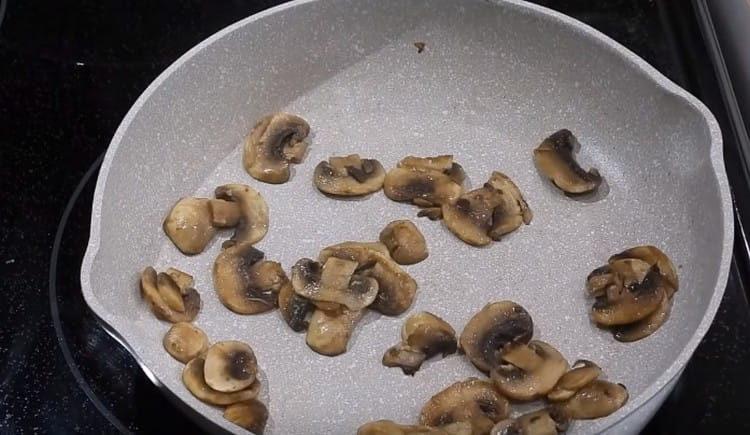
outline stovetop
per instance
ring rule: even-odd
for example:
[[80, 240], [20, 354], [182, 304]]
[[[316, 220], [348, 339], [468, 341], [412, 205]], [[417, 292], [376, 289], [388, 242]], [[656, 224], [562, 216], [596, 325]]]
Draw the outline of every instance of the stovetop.
[[[87, 243], [93, 190], [101, 158], [119, 122], [140, 93], [169, 64], [190, 47], [226, 25], [280, 2], [274, 1], [184, 1], [138, 2], [114, 1], [0, 2], [0, 270], [0, 290], [5, 302], [0, 304], [0, 433], [99, 433], [122, 432], [197, 433], [196, 427], [154, 386], [130, 355], [104, 331], [82, 299], [79, 282], [80, 263]], [[750, 310], [747, 299], [748, 265], [744, 239], [739, 231], [727, 291], [715, 321], [675, 389], [645, 433], [750, 433], [747, 393], [750, 389]], [[662, 72], [703, 100], [718, 118], [725, 134], [728, 170], [735, 197], [744, 197], [749, 185], [740, 168], [737, 147], [728, 131], [730, 126], [716, 77], [691, 3], [665, 0], [615, 0], [606, 2], [578, 0], [537, 1], [588, 23], [635, 51]]]

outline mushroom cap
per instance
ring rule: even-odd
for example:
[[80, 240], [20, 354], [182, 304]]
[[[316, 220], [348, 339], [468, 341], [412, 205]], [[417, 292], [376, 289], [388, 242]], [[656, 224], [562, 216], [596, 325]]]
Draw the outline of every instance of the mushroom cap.
[[526, 343], [530, 340], [533, 333], [533, 322], [531, 316], [522, 306], [510, 301], [501, 301], [488, 304], [470, 319], [461, 334], [459, 341], [459, 345], [471, 362], [480, 370], [486, 373], [501, 363], [500, 355], [504, 346], [509, 343], [514, 342]]
[[342, 157], [331, 157], [328, 162], [322, 161], [317, 165], [314, 171], [314, 183], [319, 190], [324, 193], [337, 196], [361, 196], [376, 192], [382, 188], [386, 173], [381, 163], [373, 159], [361, 159], [359, 155], [355, 154]]
[[533, 400], [550, 392], [569, 367], [564, 357], [553, 346], [538, 340], [533, 340], [527, 344], [517, 343], [509, 343], [503, 350], [502, 357], [505, 362], [492, 369], [491, 378], [500, 392], [512, 399], [520, 401], [528, 401]]
[[297, 116], [286, 113], [278, 112], [264, 117], [256, 124], [247, 138], [244, 145], [243, 162], [246, 171], [254, 178], [264, 182], [276, 184], [288, 181], [290, 177], [289, 163], [300, 163], [308, 146], [303, 140], [308, 136], [310, 128], [305, 120]]
[[573, 419], [594, 419], [604, 417], [611, 414], [623, 406], [627, 401], [629, 396], [627, 390], [623, 384], [616, 384], [601, 380], [594, 380], [579, 390], [569, 399], [558, 406], [561, 411]]
[[212, 344], [205, 355], [204, 377], [207, 384], [215, 390], [223, 392], [233, 392], [241, 390], [251, 385], [255, 380], [258, 369], [256, 357], [249, 345], [239, 341], [223, 341]]
[[421, 410], [419, 424], [436, 427], [447, 425], [454, 422], [465, 421], [480, 417], [486, 417], [493, 422], [497, 422], [507, 417], [509, 413], [509, 404], [506, 398], [498, 392], [490, 382], [474, 378], [468, 378], [467, 380], [456, 382], [432, 397]]
[[534, 160], [537, 167], [542, 174], [551, 180], [554, 185], [567, 194], [572, 195], [586, 194], [595, 191], [601, 183], [602, 178], [597, 170], [592, 168], [587, 172], [582, 169], [575, 159], [574, 152], [580, 146], [575, 136], [568, 129], [562, 129], [547, 137], [534, 151]]
[[398, 263], [402, 265], [408, 265], [418, 263], [427, 258], [428, 254], [425, 238], [416, 226], [410, 220], [397, 220], [388, 224], [380, 233], [379, 239], [388, 249], [392, 258]]
[[307, 318], [316, 307], [310, 301], [296, 294], [293, 287], [292, 283], [290, 281], [281, 287], [278, 296], [278, 305], [283, 318], [293, 331], [300, 332], [307, 329], [309, 323]]
[[214, 287], [221, 302], [229, 309], [239, 314], [256, 314], [273, 309], [277, 303], [278, 294], [281, 288], [289, 282], [279, 262], [263, 261], [264, 254], [246, 242], [226, 247], [218, 256], [214, 263], [213, 272]]
[[640, 281], [638, 279], [643, 273], [638, 264], [640, 260], [619, 260], [609, 265], [614, 268], [621, 266], [631, 271], [625, 274], [617, 274], [623, 279], [623, 284], [608, 287], [607, 294], [597, 297], [591, 311], [591, 317], [597, 324], [607, 326], [630, 324], [645, 318], [659, 308], [662, 299], [666, 297], [667, 287], [666, 282], [655, 266], [648, 270]]
[[163, 223], [163, 229], [168, 237], [181, 252], [187, 255], [192, 255], [201, 253], [216, 234], [216, 230], [212, 225], [212, 219], [209, 207], [209, 199], [186, 197], [179, 200], [170, 210]]
[[306, 336], [306, 342], [311, 349], [320, 354], [330, 356], [335, 356], [346, 352], [348, 343], [354, 328], [363, 315], [364, 311], [351, 311], [343, 307], [336, 310], [328, 311], [317, 308], [311, 316]]
[[555, 408], [546, 408], [524, 414], [514, 419], [508, 419], [500, 422], [492, 428], [490, 435], [556, 435], [567, 430], [569, 423], [569, 417]]
[[547, 399], [554, 402], [566, 400], [573, 396], [577, 391], [600, 376], [602, 372], [601, 368], [593, 362], [586, 360], [579, 360], [574, 363], [572, 368], [559, 379], [553, 390], [548, 393]]
[[437, 206], [453, 202], [463, 193], [463, 183], [465, 175], [460, 165], [453, 163], [453, 157], [449, 155], [424, 158], [410, 156], [402, 159], [396, 167], [388, 172], [384, 181], [384, 191], [387, 197], [395, 201], [411, 201], [421, 206]]
[[163, 345], [166, 351], [173, 357], [180, 362], [185, 363], [202, 354], [208, 349], [208, 339], [206, 335], [202, 330], [188, 322], [178, 322], [173, 325], [165, 335], [163, 339]]
[[[196, 317], [200, 309], [201, 301], [199, 293], [193, 288], [180, 289], [169, 274], [164, 274], [160, 281], [156, 272], [152, 267], [148, 267], [141, 273], [140, 282], [140, 287], [143, 298], [149, 303], [151, 310], [158, 319], [168, 321], [173, 323], [182, 322], [190, 322]], [[181, 294], [184, 311], [180, 312], [173, 309], [169, 306], [161, 294], [174, 293], [176, 288]], [[169, 289], [158, 290], [160, 285], [163, 287], [169, 286]]]
[[679, 289], [679, 282], [676, 270], [671, 260], [659, 249], [654, 246], [647, 245], [630, 248], [609, 258], [609, 263], [621, 259], [630, 258], [642, 260], [652, 266], [657, 266], [660, 272], [665, 278], [668, 284], [676, 291]]
[[235, 403], [230, 405], [224, 410], [223, 417], [235, 424], [257, 435], [263, 435], [269, 414], [265, 405], [256, 399], [252, 399], [246, 401]]
[[424, 353], [403, 343], [399, 343], [386, 351], [382, 359], [382, 364], [387, 367], [400, 367], [405, 375], [412, 375], [419, 370], [426, 357]]
[[456, 352], [457, 348], [457, 343], [455, 330], [445, 321], [439, 317], [429, 312], [423, 311], [410, 316], [403, 325], [401, 333], [402, 341], [410, 347], [423, 353], [429, 358], [438, 354], [445, 356]]
[[257, 380], [251, 384], [248, 388], [238, 391], [232, 392], [223, 392], [215, 390], [206, 383], [204, 376], [204, 370], [205, 362], [204, 358], [199, 356], [188, 362], [183, 369], [182, 380], [187, 389], [197, 398], [206, 403], [214, 405], [229, 405], [235, 403], [256, 398], [260, 390], [260, 384]]
[[441, 435], [445, 435], [444, 432], [438, 429], [426, 426], [402, 425], [389, 420], [379, 420], [377, 421], [369, 422], [359, 427], [356, 435], [417, 435], [422, 434]]
[[374, 278], [378, 284], [378, 292], [375, 300], [369, 307], [387, 315], [399, 315], [406, 311], [412, 304], [417, 288], [417, 282], [395, 262], [388, 256], [378, 251], [366, 247], [349, 244], [340, 244], [326, 247], [320, 252], [318, 260], [324, 264], [328, 258], [334, 257], [358, 262], [358, 271], [362, 276]]
[[235, 232], [231, 240], [238, 242], [258, 243], [267, 233], [269, 224], [269, 210], [267, 204], [264, 199], [258, 191], [246, 185], [240, 184], [229, 184], [220, 186], [215, 189], [215, 196], [219, 199], [236, 203], [239, 207], [239, 218], [236, 223]]
[[374, 279], [355, 274], [358, 262], [329, 256], [322, 267], [312, 260], [306, 258], [299, 260], [292, 269], [292, 282], [295, 293], [304, 298], [311, 301], [321, 308], [326, 309], [334, 309], [341, 304], [350, 310], [361, 310], [373, 303], [378, 293], [378, 282]]

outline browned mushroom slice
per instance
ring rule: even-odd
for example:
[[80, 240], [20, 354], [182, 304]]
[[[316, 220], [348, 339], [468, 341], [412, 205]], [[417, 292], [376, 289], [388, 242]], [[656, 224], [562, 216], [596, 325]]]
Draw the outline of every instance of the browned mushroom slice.
[[183, 299], [182, 291], [180, 287], [169, 274], [163, 272], [157, 273], [157, 289], [162, 299], [167, 306], [173, 310], [181, 313], [185, 313], [185, 305]]
[[463, 194], [454, 204], [443, 204], [442, 209], [442, 216], [447, 227], [457, 236], [467, 243], [477, 246], [483, 246], [488, 244], [493, 240], [498, 240], [504, 235], [531, 221], [533, 215], [517, 187], [508, 177], [499, 172], [493, 172], [489, 181], [482, 187]]
[[290, 281], [281, 287], [278, 296], [278, 305], [283, 318], [293, 331], [298, 332], [306, 330], [309, 324], [308, 319], [315, 307], [310, 301], [296, 294]]
[[624, 278], [625, 284], [617, 286], [610, 286], [607, 294], [597, 297], [591, 312], [591, 317], [597, 324], [607, 326], [630, 324], [643, 319], [658, 309], [661, 303], [662, 299], [666, 297], [666, 287], [664, 278], [660, 275], [657, 268], [652, 268], [646, 274], [641, 281], [633, 280], [629, 282], [630, 277]]
[[615, 339], [622, 342], [631, 342], [639, 340], [652, 334], [657, 330], [668, 320], [672, 305], [672, 297], [668, 295], [661, 300], [657, 309], [646, 317], [634, 323], [614, 327], [612, 331]]
[[179, 200], [170, 210], [163, 223], [163, 230], [176, 247], [184, 254], [191, 255], [201, 253], [216, 234], [216, 230], [212, 225], [212, 219], [209, 207], [209, 200], [204, 198], [197, 198], [187, 197]]
[[223, 392], [232, 392], [239, 391], [248, 387], [255, 381], [258, 369], [256, 358], [251, 348], [247, 344], [237, 341], [222, 341], [214, 344], [209, 348], [205, 356], [204, 375], [205, 381], [212, 389]]
[[507, 417], [509, 413], [509, 404], [506, 398], [495, 389], [491, 382], [485, 381], [475, 378], [470, 378], [455, 383], [433, 396], [422, 409], [420, 415], [420, 424], [435, 427], [445, 426], [454, 422], [467, 421], [477, 418], [485, 418], [493, 422], [497, 422]]
[[390, 223], [381, 231], [379, 239], [388, 249], [392, 258], [398, 263], [404, 265], [408, 265], [418, 263], [427, 258], [428, 254], [425, 238], [416, 226], [410, 220], [398, 220]]
[[269, 222], [269, 210], [267, 204], [258, 191], [246, 185], [238, 184], [229, 184], [220, 186], [215, 189], [215, 196], [220, 199], [236, 203], [239, 209], [239, 217], [236, 222], [235, 232], [232, 238], [232, 242], [238, 242], [256, 243], [262, 239], [267, 233]]
[[245, 401], [236, 403], [228, 406], [224, 411], [223, 417], [235, 424], [257, 435], [263, 435], [269, 414], [266, 406], [261, 402], [255, 399]]
[[306, 338], [306, 342], [311, 349], [320, 354], [330, 356], [335, 356], [346, 352], [349, 340], [356, 324], [360, 320], [364, 313], [363, 311], [351, 311], [342, 307], [334, 311], [327, 311], [320, 309], [316, 309], [313, 313], [308, 326]]
[[239, 314], [256, 314], [273, 309], [277, 304], [278, 293], [282, 287], [289, 282], [279, 262], [263, 261], [264, 254], [246, 242], [230, 246], [224, 249], [214, 262], [213, 273], [214, 286], [221, 302], [229, 309]]
[[579, 390], [568, 400], [558, 405], [561, 411], [573, 419], [594, 419], [604, 417], [611, 414], [623, 406], [627, 401], [629, 396], [627, 390], [623, 384], [616, 384], [601, 380], [594, 380]]
[[582, 169], [575, 159], [574, 152], [579, 146], [577, 139], [569, 130], [563, 129], [554, 133], [544, 140], [534, 151], [534, 161], [541, 173], [552, 181], [554, 185], [568, 195], [576, 195], [589, 193], [595, 191], [602, 182], [602, 178], [597, 170], [592, 168], [587, 172]]
[[242, 211], [239, 204], [237, 202], [220, 199], [210, 199], [208, 204], [211, 217], [211, 222], [214, 227], [221, 228], [229, 228], [237, 226], [242, 216]]
[[189, 288], [193, 287], [194, 281], [193, 277], [186, 273], [175, 268], [169, 267], [166, 272], [178, 286], [181, 292], [185, 292]]
[[548, 393], [547, 399], [554, 402], [566, 400], [573, 396], [577, 391], [600, 376], [602, 371], [600, 367], [588, 360], [578, 360], [569, 371], [562, 376], [555, 386], [553, 390]]
[[165, 335], [163, 339], [163, 345], [166, 351], [178, 361], [185, 363], [202, 354], [208, 349], [208, 339], [205, 333], [197, 327], [187, 322], [180, 322], [174, 324]]
[[594, 270], [588, 275], [586, 285], [589, 295], [594, 296], [594, 297], [603, 295], [609, 286], [615, 284], [615, 277], [609, 265], [605, 265]]
[[198, 399], [209, 404], [216, 405], [228, 405], [239, 402], [254, 399], [258, 394], [260, 390], [260, 384], [257, 380], [251, 384], [248, 388], [234, 392], [223, 392], [212, 389], [205, 381], [204, 374], [204, 368], [205, 362], [204, 358], [199, 356], [187, 363], [183, 370], [182, 376], [182, 380], [187, 389]]
[[423, 158], [410, 156], [405, 158], [393, 169], [389, 171], [384, 180], [384, 191], [387, 197], [395, 201], [410, 201], [421, 206], [437, 206], [453, 202], [462, 194], [465, 175], [460, 165], [454, 163], [452, 156], [446, 155], [432, 158]]
[[470, 319], [460, 336], [459, 345], [471, 362], [480, 370], [486, 373], [501, 364], [501, 354], [504, 346], [510, 342], [528, 343], [533, 333], [533, 322], [531, 316], [522, 306], [510, 301], [502, 301], [488, 304]]
[[547, 408], [524, 414], [514, 419], [508, 419], [500, 422], [492, 428], [490, 435], [556, 435], [566, 431], [570, 423], [569, 417], [559, 410], [555, 408]]
[[438, 435], [448, 435], [438, 429], [426, 426], [402, 425], [389, 420], [379, 420], [364, 424], [357, 430], [357, 435], [417, 435], [421, 434]]
[[374, 278], [378, 284], [378, 292], [375, 300], [369, 307], [387, 315], [399, 315], [406, 311], [412, 304], [417, 288], [416, 281], [388, 256], [378, 251], [366, 247], [349, 244], [340, 244], [325, 248], [320, 252], [318, 260], [324, 264], [328, 258], [334, 257], [358, 262], [359, 272], [362, 276]]
[[412, 375], [420, 368], [423, 361], [439, 354], [445, 356], [456, 352], [457, 346], [455, 331], [447, 322], [432, 313], [426, 312], [419, 312], [409, 317], [403, 325], [401, 333], [401, 343], [388, 349], [382, 359], [383, 365], [390, 367], [400, 367], [406, 375]]
[[337, 196], [361, 196], [376, 192], [382, 188], [386, 173], [379, 161], [372, 159], [361, 159], [359, 155], [354, 154], [343, 157], [331, 157], [328, 162], [322, 161], [316, 167], [314, 173], [314, 183], [321, 192]]
[[505, 346], [502, 353], [503, 363], [494, 368], [491, 373], [491, 377], [499, 391], [509, 398], [520, 401], [530, 401], [547, 394], [569, 368], [567, 361], [555, 348], [548, 344], [537, 340], [533, 340], [527, 344], [517, 343], [510, 343]]
[[[197, 291], [193, 288], [180, 289], [169, 274], [161, 274], [157, 275], [156, 271], [151, 267], [147, 267], [141, 274], [140, 285], [142, 297], [148, 302], [153, 313], [158, 319], [168, 321], [173, 323], [182, 322], [191, 322], [197, 315], [201, 305], [200, 296]], [[165, 300], [162, 294], [167, 294], [174, 295], [180, 293], [182, 300], [183, 311], [174, 310]], [[162, 287], [161, 291], [158, 287]]]
[[666, 279], [668, 284], [676, 291], [679, 289], [679, 282], [675, 267], [670, 259], [659, 249], [650, 245], [644, 245], [631, 248], [609, 258], [610, 263], [617, 260], [630, 258], [640, 260], [649, 264], [649, 266], [657, 266], [660, 272]]
[[304, 141], [308, 135], [310, 128], [307, 122], [298, 116], [280, 112], [263, 117], [254, 127], [244, 144], [243, 163], [245, 170], [254, 178], [264, 182], [277, 184], [287, 182], [290, 177], [290, 163], [301, 163], [308, 145]]
[[378, 284], [375, 279], [356, 274], [355, 271], [358, 267], [358, 262], [334, 257], [329, 257], [322, 267], [317, 263], [309, 259], [302, 259], [292, 268], [292, 282], [295, 293], [304, 298], [311, 301], [320, 308], [328, 310], [334, 310], [340, 305], [355, 311], [363, 309], [372, 304], [378, 294]]

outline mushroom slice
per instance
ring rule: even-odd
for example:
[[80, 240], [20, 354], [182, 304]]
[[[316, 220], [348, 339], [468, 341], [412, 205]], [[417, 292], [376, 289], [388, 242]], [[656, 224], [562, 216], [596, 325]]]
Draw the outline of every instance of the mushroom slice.
[[468, 378], [467, 380], [456, 382], [432, 397], [422, 409], [420, 415], [420, 424], [429, 426], [438, 427], [461, 421], [469, 421], [473, 419], [483, 417], [495, 423], [507, 417], [509, 413], [509, 405], [508, 400], [496, 390], [491, 382], [486, 381], [475, 378]]
[[289, 282], [279, 262], [263, 261], [264, 254], [246, 242], [230, 246], [224, 249], [215, 260], [213, 270], [213, 280], [215, 289], [220, 300], [227, 308], [239, 314], [257, 314], [273, 309], [277, 304], [278, 293], [282, 287]]
[[455, 330], [444, 320], [429, 312], [420, 312], [409, 317], [403, 325], [401, 333], [402, 342], [386, 351], [383, 357], [383, 365], [390, 367], [400, 367], [406, 375], [412, 375], [420, 368], [423, 361], [439, 354], [445, 356], [456, 352], [457, 346]]
[[679, 282], [675, 267], [670, 259], [659, 249], [650, 245], [644, 245], [631, 248], [609, 258], [610, 263], [617, 260], [629, 258], [636, 259], [646, 262], [651, 266], [657, 266], [660, 272], [665, 278], [670, 286], [676, 291], [679, 289]]
[[223, 417], [235, 424], [257, 435], [263, 435], [269, 415], [267, 408], [263, 403], [255, 399], [245, 401], [236, 403], [228, 406], [224, 411]]
[[574, 364], [571, 370], [564, 374], [557, 383], [552, 391], [548, 392], [547, 399], [554, 402], [566, 400], [573, 396], [577, 391], [600, 376], [602, 372], [601, 368], [591, 361], [585, 360], [577, 360]]
[[610, 265], [605, 265], [593, 270], [587, 277], [586, 285], [589, 295], [596, 297], [604, 294], [607, 288], [615, 283], [615, 277]]
[[349, 340], [356, 324], [362, 318], [364, 311], [351, 311], [341, 306], [338, 310], [328, 311], [320, 309], [316, 309], [313, 313], [309, 323], [306, 338], [306, 342], [311, 349], [320, 354], [330, 356], [335, 356], [346, 352]]
[[248, 388], [234, 392], [223, 392], [212, 389], [205, 381], [204, 374], [204, 370], [205, 362], [204, 358], [199, 356], [193, 359], [187, 363], [183, 370], [182, 377], [183, 382], [187, 389], [198, 399], [209, 404], [216, 405], [228, 405], [239, 402], [254, 399], [258, 394], [260, 390], [260, 384], [256, 379]]
[[307, 319], [315, 308], [314, 304], [294, 292], [291, 282], [282, 286], [278, 295], [278, 305], [283, 318], [293, 331], [300, 332], [307, 329], [309, 323]]
[[582, 169], [575, 159], [574, 153], [580, 146], [575, 136], [568, 129], [563, 129], [554, 133], [544, 140], [534, 151], [534, 160], [537, 167], [542, 174], [551, 180], [554, 185], [568, 195], [577, 195], [589, 193], [595, 191], [602, 182], [602, 178], [597, 170], [592, 168], [587, 172]]
[[528, 343], [533, 333], [533, 322], [531, 316], [522, 306], [510, 301], [501, 301], [488, 304], [470, 319], [460, 336], [459, 345], [471, 362], [480, 370], [486, 373], [501, 363], [500, 355], [504, 346], [510, 342]]
[[601, 380], [594, 380], [579, 390], [569, 399], [558, 406], [563, 413], [574, 419], [594, 419], [604, 417], [611, 414], [623, 406], [627, 401], [629, 396], [626, 387], [621, 384], [616, 384]]
[[193, 277], [187, 273], [171, 267], [166, 270], [166, 272], [172, 279], [177, 285], [182, 293], [183, 293], [189, 288], [193, 287], [194, 281]]
[[606, 295], [597, 297], [591, 312], [591, 317], [597, 324], [607, 326], [630, 324], [645, 318], [658, 309], [661, 303], [662, 299], [666, 297], [666, 287], [664, 278], [660, 275], [657, 268], [653, 266], [639, 282], [637, 279], [639, 272], [634, 275], [626, 275], [621, 279], [625, 280], [622, 286], [610, 286]]
[[379, 420], [377, 421], [369, 422], [359, 427], [356, 435], [417, 435], [421, 434], [440, 435], [446, 435], [444, 432], [438, 429], [426, 426], [402, 425], [389, 420]]
[[303, 141], [309, 134], [310, 127], [305, 120], [297, 116], [280, 112], [263, 117], [254, 127], [244, 144], [243, 163], [245, 170], [254, 178], [263, 182], [277, 184], [287, 182], [290, 177], [290, 163], [301, 163], [308, 144]]
[[216, 230], [212, 225], [212, 219], [209, 207], [209, 199], [186, 197], [179, 200], [170, 210], [163, 223], [163, 230], [169, 238], [180, 251], [188, 256], [201, 253], [216, 234]]
[[[153, 313], [158, 319], [168, 321], [173, 323], [182, 322], [190, 322], [197, 316], [201, 302], [199, 293], [193, 288], [180, 289], [168, 274], [164, 274], [161, 280], [161, 287], [170, 286], [169, 290], [159, 290], [159, 278], [155, 270], [151, 267], [147, 267], [141, 274], [140, 281], [140, 287], [143, 298], [148, 302]], [[181, 295], [184, 308], [182, 312], [174, 310], [170, 306], [164, 299], [162, 295], [168, 293], [173, 295], [178, 291]]]
[[181, 313], [185, 312], [185, 304], [184, 304], [182, 291], [178, 285], [169, 274], [163, 272], [157, 273], [157, 289], [162, 299], [167, 306], [173, 310]]
[[552, 346], [542, 341], [534, 340], [527, 344], [517, 343], [510, 343], [505, 346], [502, 353], [503, 363], [494, 368], [491, 373], [491, 377], [499, 391], [511, 399], [522, 401], [528, 401], [533, 400], [550, 392], [569, 367], [567, 362], [561, 354]]
[[258, 369], [256, 358], [252, 349], [245, 343], [238, 341], [223, 341], [213, 344], [208, 350], [205, 357], [204, 375], [206, 383], [215, 390], [223, 392], [233, 392], [241, 390], [251, 385], [255, 380]]
[[379, 238], [381, 242], [388, 248], [391, 257], [398, 263], [402, 265], [408, 265], [418, 263], [422, 261], [428, 257], [428, 253], [425, 238], [416, 226], [410, 220], [399, 220], [389, 223], [381, 232]]
[[342, 305], [351, 310], [361, 310], [373, 303], [378, 293], [378, 284], [376, 280], [355, 273], [359, 263], [353, 261], [330, 256], [322, 267], [311, 259], [302, 259], [292, 268], [292, 281], [295, 292], [300, 296], [313, 302], [320, 308], [329, 310], [336, 309], [338, 305]]
[[361, 196], [376, 192], [382, 188], [386, 174], [384, 168], [376, 159], [361, 159], [359, 155], [354, 154], [343, 157], [331, 157], [328, 162], [322, 161], [316, 167], [314, 173], [314, 183], [321, 192], [338, 196]]
[[202, 354], [208, 349], [208, 339], [206, 335], [202, 330], [188, 322], [178, 322], [173, 325], [165, 335], [163, 339], [163, 345], [166, 351], [173, 357], [180, 362], [185, 363]]
[[626, 325], [617, 326], [613, 328], [613, 335], [616, 340], [623, 342], [631, 342], [639, 340], [652, 334], [657, 330], [668, 320], [672, 305], [672, 298], [668, 295], [661, 300], [658, 307], [655, 311], [639, 321]]
[[340, 244], [325, 248], [320, 252], [318, 260], [324, 264], [328, 258], [334, 257], [358, 262], [359, 272], [362, 276], [374, 278], [378, 284], [378, 292], [375, 301], [369, 306], [383, 314], [393, 316], [402, 314], [411, 306], [417, 289], [416, 281], [388, 256], [378, 251], [366, 247], [349, 244]]
[[465, 175], [460, 165], [453, 163], [453, 157], [449, 155], [435, 157], [423, 158], [410, 156], [401, 160], [397, 167], [388, 172], [384, 181], [384, 191], [387, 197], [395, 201], [410, 201], [421, 206], [438, 206], [453, 202], [463, 193], [463, 183]]
[[493, 240], [498, 240], [506, 234], [515, 230], [523, 224], [529, 224], [533, 216], [532, 213], [516, 185], [506, 175], [494, 171], [489, 181], [482, 187], [463, 194], [455, 203], [442, 205], [442, 212], [443, 219], [446, 225], [454, 234], [467, 243], [476, 246], [483, 246], [488, 244]]
[[[239, 217], [236, 220], [235, 232], [231, 240], [237, 243], [243, 242], [256, 243], [262, 239], [266, 234], [268, 230], [269, 220], [269, 210], [267, 204], [258, 191], [246, 185], [240, 184], [228, 184], [215, 188], [215, 194], [216, 198], [238, 204]], [[226, 218], [230, 223], [233, 218]]]
[[555, 408], [547, 408], [524, 414], [514, 419], [508, 419], [500, 422], [492, 428], [490, 435], [556, 435], [566, 431], [570, 423], [569, 417]]

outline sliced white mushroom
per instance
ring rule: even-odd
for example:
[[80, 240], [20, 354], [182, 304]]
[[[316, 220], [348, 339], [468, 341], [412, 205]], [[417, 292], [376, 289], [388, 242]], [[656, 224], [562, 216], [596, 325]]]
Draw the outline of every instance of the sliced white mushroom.
[[308, 145], [304, 140], [308, 136], [310, 128], [305, 120], [297, 116], [280, 112], [263, 117], [254, 127], [244, 144], [243, 163], [246, 171], [254, 178], [264, 182], [277, 184], [287, 182], [290, 177], [290, 163], [301, 163]]
[[386, 173], [379, 161], [372, 159], [361, 159], [359, 155], [355, 154], [342, 157], [331, 157], [328, 162], [323, 161], [318, 164], [314, 172], [314, 183], [321, 192], [331, 195], [340, 196], [361, 196], [376, 192], [382, 188]]
[[177, 360], [183, 363], [186, 363], [205, 352], [208, 348], [208, 339], [205, 333], [200, 329], [190, 323], [184, 322], [178, 322], [171, 327], [163, 339], [163, 345], [166, 351]]

